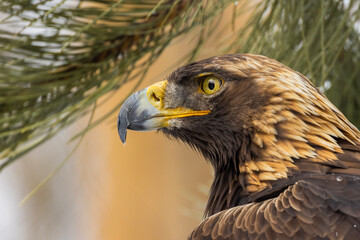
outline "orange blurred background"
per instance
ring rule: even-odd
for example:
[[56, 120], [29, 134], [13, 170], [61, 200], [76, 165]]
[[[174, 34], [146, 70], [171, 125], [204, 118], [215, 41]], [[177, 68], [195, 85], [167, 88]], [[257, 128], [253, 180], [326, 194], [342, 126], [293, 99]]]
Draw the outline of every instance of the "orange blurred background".
[[[126, 146], [122, 144], [118, 136], [116, 125], [117, 112], [108, 119], [87, 134], [79, 147], [62, 169], [44, 186], [22, 206], [18, 204], [28, 193], [61, 163], [75, 146], [77, 140], [68, 144], [69, 139], [86, 126], [89, 116], [84, 117], [71, 126], [59, 133], [55, 137], [10, 166], [0, 174], [0, 239], [122, 239], [128, 240], [147, 239], [167, 240], [172, 239], [186, 239], [193, 228], [199, 224], [202, 218], [211, 181], [212, 169], [201, 156], [182, 143], [171, 141], [156, 132], [137, 132], [129, 131]], [[145, 87], [164, 78], [178, 67], [176, 63], [196, 41], [197, 29], [185, 37], [177, 38], [165, 51], [152, 67], [140, 88]], [[200, 58], [216, 55], [222, 47], [222, 42], [233, 33], [232, 17], [234, 4], [225, 11], [214, 33], [201, 53]], [[126, 96], [135, 83], [130, 83], [111, 96], [110, 100], [98, 106], [95, 115], [95, 119], [108, 111]], [[236, 19], [236, 28], [241, 27], [242, 19]], [[105, 96], [101, 101], [110, 96]]]

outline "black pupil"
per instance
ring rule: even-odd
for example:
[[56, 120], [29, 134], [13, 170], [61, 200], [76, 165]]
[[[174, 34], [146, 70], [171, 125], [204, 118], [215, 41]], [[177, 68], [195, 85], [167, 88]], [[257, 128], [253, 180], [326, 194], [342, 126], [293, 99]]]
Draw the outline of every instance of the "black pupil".
[[208, 84], [208, 88], [211, 90], [213, 90], [215, 88], [215, 84], [214, 80], [209, 80]]

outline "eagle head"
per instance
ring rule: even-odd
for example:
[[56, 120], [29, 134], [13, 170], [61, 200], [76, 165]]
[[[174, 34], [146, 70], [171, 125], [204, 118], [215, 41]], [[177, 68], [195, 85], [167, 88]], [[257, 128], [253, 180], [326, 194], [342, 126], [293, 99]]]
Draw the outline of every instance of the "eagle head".
[[[124, 104], [119, 114], [118, 121], [118, 128], [121, 141], [126, 142], [126, 129], [139, 130], [159, 130], [169, 136], [182, 140], [199, 151], [216, 166], [227, 164], [225, 161], [236, 158], [238, 148], [245, 137], [254, 132], [253, 121], [261, 115], [260, 110], [266, 106], [269, 100], [268, 91], [259, 87], [253, 74], [255, 69], [249, 67], [256, 67], [251, 57], [242, 55], [227, 55], [218, 57], [213, 57], [181, 67], [174, 72], [164, 81], [156, 83], [132, 95]], [[259, 69], [265, 67], [258, 65]]]
[[296, 177], [298, 173], [325, 172], [332, 168], [347, 168], [341, 160], [342, 149], [340, 144], [344, 142], [351, 144], [359, 143], [358, 131], [328, 99], [314, 87], [306, 77], [276, 61], [260, 55], [239, 54], [212, 57], [181, 67], [175, 71], [164, 81], [159, 82], [135, 93], [127, 99], [120, 111], [118, 118], [118, 129], [121, 140], [125, 142], [127, 129], [136, 130], [158, 130], [173, 138], [180, 139], [203, 154], [211, 163], [215, 170], [215, 178], [210, 196], [212, 206], [208, 206], [208, 212], [212, 213], [249, 200], [248, 196], [253, 193], [275, 188], [276, 183]]

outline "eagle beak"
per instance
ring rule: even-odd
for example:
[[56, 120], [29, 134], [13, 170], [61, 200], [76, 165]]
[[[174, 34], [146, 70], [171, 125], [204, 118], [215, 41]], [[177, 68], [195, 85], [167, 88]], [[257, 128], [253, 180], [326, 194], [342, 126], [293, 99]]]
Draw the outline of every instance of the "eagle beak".
[[211, 112], [207, 110], [203, 111], [195, 111], [191, 109], [187, 109], [182, 107], [178, 107], [173, 109], [166, 109], [164, 106], [164, 99], [167, 83], [167, 81], [161, 81], [150, 86], [135, 93], [128, 98], [123, 105], [119, 113], [117, 122], [119, 135], [122, 142], [125, 143], [126, 139], [127, 129], [142, 131], [156, 130], [162, 128], [170, 126], [169, 120], [171, 119], [192, 116], [204, 115]]

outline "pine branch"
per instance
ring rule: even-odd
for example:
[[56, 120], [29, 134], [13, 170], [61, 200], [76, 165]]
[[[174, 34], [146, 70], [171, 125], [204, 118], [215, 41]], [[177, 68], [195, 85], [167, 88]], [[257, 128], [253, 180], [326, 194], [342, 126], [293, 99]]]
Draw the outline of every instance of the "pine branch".
[[24, 154], [48, 139], [60, 130], [88, 112], [89, 108], [100, 97], [109, 92], [121, 88], [124, 83], [136, 79], [140, 82], [146, 71], [170, 42], [176, 37], [187, 32], [197, 26], [205, 28], [213, 18], [223, 10], [230, 1], [200, 1], [180, 0], [156, 1], [149, 0], [129, 1], [120, 0], [116, 1], [103, 0], [95, 1], [79, 1], [77, 5], [70, 1], [64, 0], [60, 2], [42, 0], [33, 5], [33, 1], [8, 1], [0, 2], [0, 159], [3, 159], [0, 170]]

